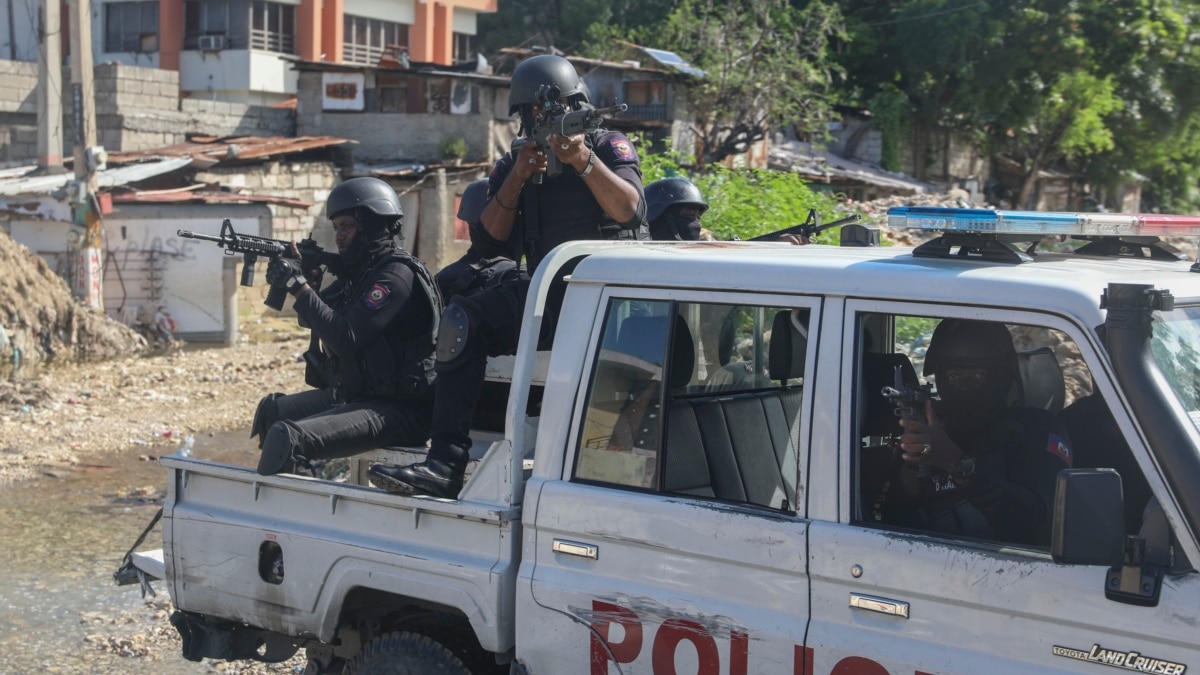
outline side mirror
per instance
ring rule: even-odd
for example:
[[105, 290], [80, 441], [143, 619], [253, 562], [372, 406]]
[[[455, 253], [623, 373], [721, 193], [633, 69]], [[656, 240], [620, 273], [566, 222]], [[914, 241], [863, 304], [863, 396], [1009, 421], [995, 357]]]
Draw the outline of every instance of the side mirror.
[[1123, 563], [1126, 536], [1121, 476], [1114, 470], [1107, 468], [1093, 469], [1068, 469], [1060, 471], [1057, 478], [1053, 515], [1051, 553], [1055, 562], [1066, 564], [1118, 566]]

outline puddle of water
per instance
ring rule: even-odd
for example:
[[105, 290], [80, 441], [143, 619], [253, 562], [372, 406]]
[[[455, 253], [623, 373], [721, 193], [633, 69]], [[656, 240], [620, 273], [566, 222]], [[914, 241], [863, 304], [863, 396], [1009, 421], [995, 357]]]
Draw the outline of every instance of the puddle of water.
[[[124, 555], [161, 505], [168, 474], [157, 462], [137, 459], [147, 449], [136, 448], [106, 457], [105, 465], [80, 468], [61, 478], [41, 478], [0, 489], [0, 566], [5, 578], [0, 591], [0, 673], [56, 672], [61, 673], [127, 673], [131, 672], [212, 673], [216, 662], [194, 663], [182, 659], [176, 639], [158, 661], [118, 656], [85, 639], [88, 635], [143, 635], [153, 626], [175, 633], [164, 616], [152, 619], [165, 608], [147, 605], [136, 586], [115, 587], [112, 578]], [[244, 431], [197, 436], [194, 456], [253, 467], [259, 451]], [[145, 550], [161, 548], [161, 527], [154, 528], [140, 548]], [[156, 591], [166, 592], [162, 581], [154, 583]]]

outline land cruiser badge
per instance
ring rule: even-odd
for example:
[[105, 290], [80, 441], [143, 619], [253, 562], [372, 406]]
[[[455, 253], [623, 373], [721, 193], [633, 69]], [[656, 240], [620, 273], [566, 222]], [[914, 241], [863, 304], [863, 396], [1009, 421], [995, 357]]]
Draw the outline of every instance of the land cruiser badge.
[[1188, 665], [1150, 657], [1135, 651], [1119, 651], [1105, 648], [1098, 644], [1094, 644], [1089, 651], [1055, 645], [1051, 650], [1054, 655], [1142, 673], [1149, 673], [1157, 675], [1183, 675]]

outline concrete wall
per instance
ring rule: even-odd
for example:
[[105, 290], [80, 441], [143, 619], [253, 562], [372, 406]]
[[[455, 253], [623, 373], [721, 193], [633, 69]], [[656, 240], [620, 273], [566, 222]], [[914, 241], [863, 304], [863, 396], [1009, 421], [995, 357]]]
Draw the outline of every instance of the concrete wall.
[[[22, 160], [37, 160], [37, 116], [38, 102], [36, 89], [38, 76], [37, 64], [13, 61], [0, 61], [0, 163]], [[67, 111], [63, 124], [69, 124], [69, 111]], [[70, 77], [64, 68], [63, 73], [64, 78]]]
[[497, 119], [498, 98], [507, 99], [507, 90], [490, 87], [479, 87], [479, 113], [465, 115], [350, 112], [324, 111], [322, 101], [321, 72], [306, 71], [299, 74], [296, 120], [296, 134], [301, 135], [331, 135], [359, 141], [352, 151], [356, 160], [368, 162], [404, 161], [431, 162], [440, 160], [438, 145], [445, 134], [461, 135], [467, 142], [468, 152], [464, 161], [492, 163], [507, 151], [516, 129], [506, 115]]
[[[180, 102], [178, 72], [113, 63], [95, 66], [96, 119], [99, 142], [111, 151], [149, 149], [184, 141], [187, 134], [278, 136], [290, 136], [295, 134], [294, 118], [290, 110], [251, 105], [187, 99]], [[33, 161], [37, 155], [36, 136], [37, 114], [37, 63], [0, 61], [0, 161]], [[64, 99], [64, 157], [71, 154], [73, 122], [68, 104]], [[64, 93], [69, 90], [69, 71], [63, 70]]]

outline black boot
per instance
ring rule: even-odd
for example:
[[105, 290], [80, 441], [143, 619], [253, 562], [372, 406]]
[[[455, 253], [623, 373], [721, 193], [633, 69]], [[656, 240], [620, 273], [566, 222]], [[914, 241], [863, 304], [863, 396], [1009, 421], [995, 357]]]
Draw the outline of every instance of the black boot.
[[451, 466], [435, 459], [428, 459], [423, 462], [402, 466], [395, 466], [380, 464], [373, 464], [368, 468], [369, 479], [372, 484], [387, 491], [400, 494], [425, 495], [448, 499], [456, 499], [463, 486], [463, 472], [454, 470]]

